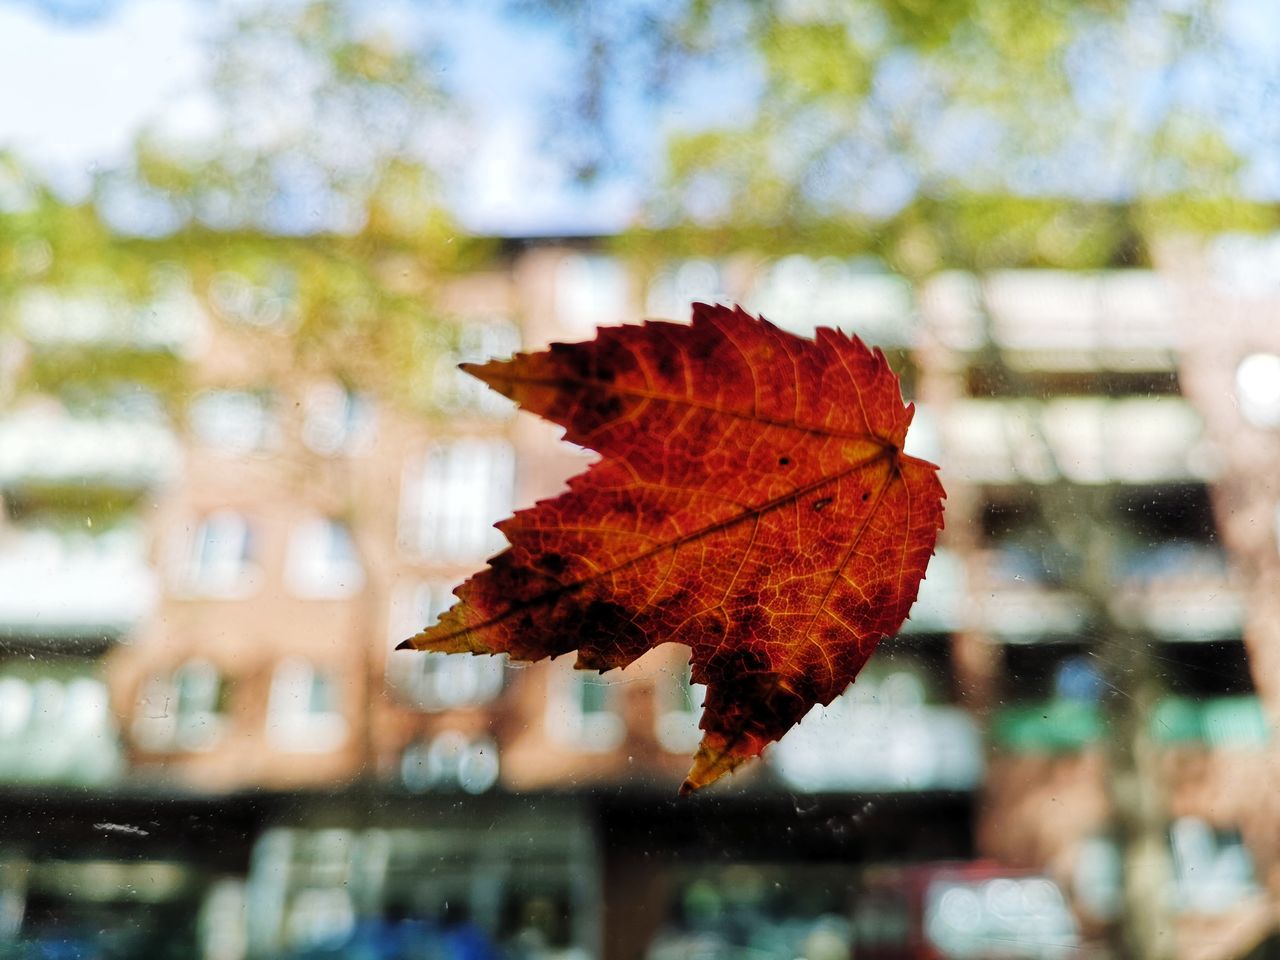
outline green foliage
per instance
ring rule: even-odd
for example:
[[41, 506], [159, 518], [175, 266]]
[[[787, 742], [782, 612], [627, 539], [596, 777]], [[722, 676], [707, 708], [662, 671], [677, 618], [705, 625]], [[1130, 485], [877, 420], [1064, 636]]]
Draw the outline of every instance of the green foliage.
[[175, 406], [187, 391], [187, 364], [183, 358], [169, 350], [146, 350], [114, 345], [96, 346], [74, 345], [38, 350], [33, 353], [23, 374], [22, 387], [30, 391], [59, 397], [72, 409], [92, 409], [96, 402], [112, 394], [132, 389], [141, 389]]
[[870, 66], [866, 61], [864, 53], [854, 42], [845, 23], [816, 22], [794, 23], [777, 21], [761, 38], [760, 47], [769, 75], [777, 84], [779, 95], [804, 101], [817, 97], [836, 99], [844, 98], [851, 102], [866, 94], [871, 76]]
[[[143, 304], [153, 295], [159, 272], [189, 286], [210, 321], [269, 338], [286, 327], [300, 366], [406, 397], [403, 381], [417, 370], [406, 351], [420, 327], [442, 321], [430, 306], [442, 277], [473, 264], [486, 245], [461, 238], [440, 202], [437, 174], [410, 147], [425, 125], [447, 118], [447, 103], [435, 85], [431, 52], [363, 27], [359, 5], [343, 0], [313, 0], [303, 5], [247, 4], [226, 18], [225, 30], [211, 39], [216, 99], [224, 124], [203, 140], [176, 140], [159, 126], [140, 135], [131, 162], [100, 174], [88, 202], [65, 204], [12, 160], [6, 178], [25, 183], [29, 202], [0, 214], [0, 298], [16, 301], [34, 289], [125, 304]], [[23, 389], [81, 398], [131, 385], [160, 395], [178, 417], [186, 394], [185, 361], [178, 353], [135, 349], [116, 343], [76, 343], [32, 350], [20, 382]], [[160, 230], [144, 224], [140, 236], [103, 216], [112, 198], [123, 193], [165, 213]], [[316, 206], [340, 212], [334, 220], [307, 220], [307, 196], [300, 197], [295, 221], [269, 222], [280, 195], [298, 187], [300, 177]]]
[[1209, 236], [1229, 231], [1263, 233], [1280, 228], [1280, 208], [1273, 204], [1229, 194], [1196, 194], [1179, 193], [1144, 199], [1136, 214], [1146, 234], [1168, 236], [1182, 234]]
[[[0, 415], [35, 395], [59, 402], [72, 417], [164, 416], [181, 430], [196, 389], [193, 360], [209, 332], [239, 340], [248, 357], [260, 343], [265, 357], [286, 349], [299, 376], [332, 379], [378, 396], [381, 402], [425, 409], [424, 378], [436, 364], [438, 335], [451, 321], [436, 305], [441, 283], [491, 255], [492, 244], [462, 236], [441, 203], [439, 175], [413, 146], [425, 128], [449, 120], [448, 105], [436, 87], [430, 52], [402, 45], [399, 39], [361, 30], [358, 5], [346, 0], [318, 0], [303, 5], [243, 4], [212, 44], [217, 106], [224, 122], [202, 141], [177, 140], [160, 125], [142, 132], [128, 161], [97, 175], [88, 198], [68, 203], [15, 158], [0, 155], [0, 362], [7, 378], [0, 391]], [[96, 533], [131, 521], [147, 507], [153, 476], [115, 486], [110, 478], [18, 478], [2, 493], [8, 521], [66, 533]], [[190, 329], [171, 340], [151, 336], [150, 324], [170, 307], [190, 320]], [[93, 314], [80, 332], [59, 325], [82, 308]], [[32, 320], [32, 299], [54, 315]], [[128, 212], [139, 209], [161, 215], [132, 221]]]
[[710, 63], [723, 56], [753, 57], [763, 82], [752, 116], [717, 128], [676, 132], [667, 143], [666, 179], [651, 201], [647, 227], [622, 245], [643, 261], [663, 242], [679, 253], [707, 255], [742, 247], [766, 256], [791, 252], [875, 254], [911, 276], [946, 267], [1057, 266], [1067, 268], [1144, 264], [1153, 245], [1153, 231], [1260, 229], [1275, 221], [1266, 204], [1240, 198], [1249, 163], [1222, 116], [1190, 94], [1180, 71], [1187, 64], [1236, 63], [1211, 0], [1171, 8], [1144, 0], [875, 0], [857, 5], [820, 0], [693, 0], [673, 7], [661, 36], [678, 40], [688, 61]]
[[133, 522], [145, 504], [145, 490], [138, 486], [123, 487], [97, 482], [78, 481], [71, 483], [26, 483], [4, 491], [5, 508], [10, 521], [25, 526], [51, 530], [64, 535], [89, 533], [96, 535]]
[[976, 3], [972, 0], [885, 0], [883, 7], [885, 17], [893, 29], [894, 35], [904, 43], [913, 47], [925, 49], [936, 49], [948, 42], [957, 28], [972, 19]]
[[1162, 229], [1178, 221], [1205, 227], [1213, 214], [1223, 223], [1252, 223], [1259, 230], [1276, 219], [1270, 206], [1235, 204], [1231, 211], [1207, 201], [1203, 211], [1193, 206], [1162, 205], [1140, 210], [1121, 204], [1089, 204], [1067, 199], [957, 193], [942, 199], [920, 197], [893, 217], [879, 220], [855, 215], [823, 218], [812, 210], [768, 220], [735, 219], [723, 224], [672, 223], [671, 227], [630, 231], [614, 243], [614, 249], [644, 269], [654, 270], [670, 257], [722, 257], [749, 250], [763, 256], [799, 255], [845, 257], [872, 256], [907, 277], [922, 277], [941, 269], [993, 269], [1027, 267], [1082, 269], [1143, 265], [1149, 261], [1144, 239], [1149, 225], [1160, 224]]

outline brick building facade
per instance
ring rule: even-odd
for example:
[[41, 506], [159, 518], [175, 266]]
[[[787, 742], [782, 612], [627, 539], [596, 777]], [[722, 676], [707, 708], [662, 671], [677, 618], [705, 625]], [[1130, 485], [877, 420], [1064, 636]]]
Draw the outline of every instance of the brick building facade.
[[[14, 790], [83, 783], [130, 811], [177, 794], [213, 823], [218, 802], [231, 804], [249, 824], [236, 859], [192, 884], [204, 915], [244, 928], [238, 940], [197, 936], [207, 957], [268, 956], [330, 935], [409, 896], [409, 878], [447, 862], [451, 877], [408, 905], [428, 913], [457, 889], [489, 928], [614, 957], [647, 955], [637, 944], [680, 942], [669, 912], [699, 890], [727, 898], [722, 867], [769, 858], [752, 876], [803, 888], [815, 864], [859, 879], [870, 865], [991, 860], [991, 877], [1047, 877], [1070, 912], [1062, 938], [1096, 948], [1119, 907], [1117, 847], [1108, 827], [1107, 698], [1126, 695], [1099, 665], [1108, 643], [1144, 643], [1152, 653], [1150, 740], [1165, 810], [1178, 957], [1235, 956], [1270, 929], [1280, 897], [1274, 795], [1274, 627], [1274, 424], [1242, 421], [1236, 383], [1242, 358], [1280, 354], [1270, 322], [1277, 298], [1242, 306], [1171, 253], [1158, 272], [943, 274], [918, 287], [857, 262], [812, 259], [679, 261], [642, 276], [594, 242], [508, 242], [486, 267], [450, 282], [441, 303], [457, 327], [438, 332], [407, 384], [416, 408], [297, 361], [286, 310], [237, 316], [261, 291], [200, 305], [178, 296], [170, 304], [193, 386], [184, 421], [170, 432], [157, 417], [74, 423], [51, 402], [29, 403], [5, 422], [0, 464], [7, 514], [0, 564], [27, 570], [40, 549], [61, 596], [96, 598], [84, 608], [41, 600], [36, 579], [0, 611], [8, 641], [0, 668], [0, 761]], [[942, 464], [948, 527], [908, 628], [886, 644], [851, 691], [689, 811], [671, 803], [697, 739], [697, 698], [679, 651], [663, 647], [615, 679], [571, 671], [570, 658], [517, 668], [495, 660], [391, 652], [393, 645], [446, 608], [451, 590], [501, 545], [490, 523], [555, 492], [591, 458], [455, 371], [453, 363], [590, 336], [596, 324], [684, 314], [691, 299], [733, 298], [797, 333], [836, 324], [884, 347], [920, 408], [911, 451]], [[49, 489], [68, 488], [71, 514], [86, 476], [131, 511], [113, 546], [49, 520]], [[1076, 522], [1114, 529], [1105, 598], [1083, 595], [1082, 558], [1052, 535], [1054, 503], [1084, 503]], [[20, 817], [2, 845], [13, 899], [49, 884]], [[1006, 912], [984, 907], [968, 918], [994, 938], [1013, 929]], [[715, 830], [719, 821], [748, 836], [759, 822], [787, 833], [752, 846]], [[821, 916], [855, 917], [845, 941], [858, 941], [858, 911], [837, 894]], [[944, 915], [933, 935], [956, 946], [974, 932], [947, 928]], [[1058, 924], [1053, 903], [1026, 922]]]

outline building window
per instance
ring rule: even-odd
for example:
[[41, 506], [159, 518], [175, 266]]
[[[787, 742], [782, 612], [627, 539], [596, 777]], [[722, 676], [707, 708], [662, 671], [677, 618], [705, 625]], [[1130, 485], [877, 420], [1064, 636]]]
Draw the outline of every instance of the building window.
[[237, 512], [226, 510], [209, 514], [198, 522], [189, 541], [180, 579], [185, 589], [196, 595], [224, 598], [239, 598], [249, 595], [256, 586], [257, 567], [254, 562], [255, 550], [253, 531], [247, 518]]
[[445, 731], [431, 739], [411, 744], [403, 753], [401, 763], [401, 778], [406, 788], [414, 792], [458, 789], [471, 794], [485, 793], [497, 783], [500, 770], [497, 747], [493, 740], [485, 736], [469, 738], [456, 731]]
[[[1169, 893], [1172, 904], [1181, 913], [1211, 916], [1229, 913], [1259, 894], [1259, 886], [1253, 860], [1237, 829], [1217, 827], [1198, 817], [1182, 816], [1170, 823], [1168, 838], [1172, 864]], [[1083, 841], [1072, 884], [1083, 911], [1095, 919], [1108, 920], [1115, 918], [1121, 909], [1122, 889], [1122, 864], [1116, 843], [1110, 836], [1094, 836]]]
[[499, 551], [506, 541], [492, 525], [497, 520], [510, 514], [513, 506], [515, 457], [511, 443], [500, 439], [466, 438], [438, 444], [423, 457], [409, 464], [402, 487], [401, 544], [409, 552], [433, 563], [471, 563]]
[[557, 269], [555, 283], [555, 308], [558, 324], [566, 334], [589, 337], [598, 326], [622, 323], [626, 319], [629, 284], [627, 274], [622, 264], [612, 257], [596, 255], [571, 255], [561, 261]]
[[498, 656], [467, 657], [420, 651], [398, 651], [393, 654], [392, 681], [399, 692], [414, 705], [431, 712], [481, 705], [491, 702], [502, 692], [506, 659]]
[[514, 324], [506, 321], [468, 323], [459, 328], [453, 349], [443, 353], [438, 361], [432, 380], [433, 400], [440, 409], [454, 413], [470, 413], [492, 418], [508, 418], [514, 411], [514, 403], [478, 379], [457, 368], [459, 363], [482, 363], [492, 359], [509, 357], [520, 349], [520, 331]]
[[885, 346], [905, 346], [911, 343], [916, 325], [914, 304], [910, 284], [901, 277], [881, 272], [874, 262], [831, 258], [813, 259], [799, 254], [783, 258], [764, 270], [748, 299], [751, 309], [764, 315], [784, 329], [809, 337], [819, 325], [845, 330], [856, 330], [863, 339]]
[[620, 746], [625, 736], [625, 725], [614, 705], [615, 693], [612, 684], [596, 672], [574, 670], [566, 663], [554, 665], [550, 681], [552, 689], [548, 702], [546, 724], [549, 735], [575, 749], [593, 752], [606, 752]]
[[727, 300], [720, 267], [712, 261], [693, 259], [669, 264], [658, 272], [649, 283], [646, 300], [646, 311], [649, 315], [685, 320], [689, 317], [691, 302], [716, 302]]
[[[486, 704], [497, 698], [504, 688], [506, 656], [460, 656], [411, 650], [393, 651], [388, 657], [387, 674], [390, 683], [404, 700], [424, 710], [439, 711]], [[392, 646], [434, 624], [456, 599], [452, 594], [453, 582], [420, 583], [400, 590], [393, 599], [390, 642]]]
[[340, 747], [347, 737], [348, 725], [337, 704], [337, 692], [331, 675], [300, 658], [290, 658], [279, 663], [273, 677], [268, 703], [267, 730], [268, 740], [276, 749], [287, 752], [330, 752]]
[[22, 679], [7, 677], [0, 679], [0, 740], [16, 738], [25, 732], [32, 718], [34, 699], [30, 685]]
[[456, 600], [453, 591], [460, 581], [436, 581], [405, 584], [398, 587], [392, 599], [390, 615], [390, 641], [392, 648], [401, 641], [437, 623], [441, 615], [453, 605]]
[[104, 682], [92, 677], [7, 676], [0, 678], [0, 777], [9, 782], [101, 783], [115, 779], [121, 772], [119, 749]]
[[1095, 659], [1085, 655], [1073, 655], [1065, 658], [1055, 667], [1053, 679], [1054, 694], [1057, 699], [1079, 703], [1096, 704], [1100, 701], [1105, 691], [1105, 683], [1099, 670]]
[[311, 451], [327, 456], [358, 453], [368, 450], [372, 445], [376, 427], [376, 411], [372, 400], [366, 394], [355, 392], [337, 383], [312, 386], [306, 393], [302, 437], [304, 443]]
[[817, 706], [768, 753], [769, 765], [787, 787], [802, 791], [873, 791], [972, 790], [982, 781], [983, 747], [979, 729], [965, 709], [940, 701], [947, 662], [939, 647], [932, 648], [873, 657], [849, 689], [825, 706]]
[[209, 299], [216, 313], [224, 319], [252, 328], [287, 330], [296, 320], [297, 278], [290, 269], [278, 268], [270, 271], [260, 284], [241, 274], [230, 270], [215, 276], [209, 287]]
[[1182, 912], [1212, 915], [1226, 913], [1259, 892], [1253, 860], [1237, 829], [1217, 829], [1199, 817], [1183, 816], [1174, 821], [1170, 828], [1170, 842], [1174, 867], [1175, 901]]
[[285, 580], [292, 592], [299, 596], [309, 598], [339, 598], [351, 596], [363, 588], [365, 581], [364, 571], [350, 529], [344, 522], [331, 518], [315, 518], [299, 524], [291, 535]]
[[141, 694], [133, 727], [134, 737], [142, 748], [155, 751], [174, 750], [202, 750], [210, 748], [222, 734], [225, 721], [225, 700], [226, 686], [216, 667], [205, 660], [191, 660], [167, 676], [157, 676], [145, 685]]
[[249, 948], [245, 919], [249, 906], [246, 881], [235, 877], [222, 877], [211, 882], [198, 914], [197, 921], [198, 938], [204, 960], [239, 960], [247, 955]]
[[285, 925], [286, 939], [291, 954], [309, 955], [313, 952], [331, 953], [349, 937], [357, 921], [350, 892], [341, 888], [315, 888], [299, 890], [289, 904]]
[[687, 753], [696, 748], [701, 738], [700, 722], [706, 690], [705, 685], [692, 683], [690, 667], [687, 663], [679, 668], [660, 674], [655, 680], [656, 736], [665, 749], [674, 753]]
[[193, 399], [188, 412], [190, 427], [196, 439], [223, 454], [238, 455], [269, 450], [278, 443], [279, 433], [272, 394], [265, 391], [231, 390], [207, 390]]

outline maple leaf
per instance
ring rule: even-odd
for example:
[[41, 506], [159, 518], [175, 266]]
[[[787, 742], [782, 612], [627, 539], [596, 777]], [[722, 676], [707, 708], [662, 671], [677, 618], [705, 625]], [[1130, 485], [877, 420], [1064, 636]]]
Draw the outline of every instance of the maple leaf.
[[898, 381], [882, 353], [836, 331], [819, 328], [814, 341], [798, 337], [738, 309], [694, 303], [692, 326], [663, 321], [601, 329], [595, 339], [463, 368], [522, 406], [564, 427], [566, 439], [599, 452], [603, 459], [569, 481], [569, 490], [497, 524], [511, 545], [455, 592], [460, 601], [435, 624], [400, 647], [454, 653], [499, 654], [528, 662], [577, 650], [576, 668], [603, 670], [627, 666], [653, 647], [672, 640], [690, 646], [692, 680], [706, 685], [702, 741], [681, 793], [709, 784], [778, 739], [816, 704], [827, 704], [848, 686], [881, 640], [899, 629], [914, 601], [941, 526], [943, 490], [934, 465], [902, 453], [914, 407], [903, 404]]

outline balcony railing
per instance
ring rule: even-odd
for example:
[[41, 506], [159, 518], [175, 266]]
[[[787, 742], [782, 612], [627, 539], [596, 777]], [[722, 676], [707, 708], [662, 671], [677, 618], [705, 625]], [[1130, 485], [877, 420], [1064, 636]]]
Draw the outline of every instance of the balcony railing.
[[123, 759], [105, 684], [97, 677], [60, 670], [59, 665], [37, 664], [21, 659], [0, 674], [0, 785], [45, 783], [95, 785], [115, 781], [123, 774]]
[[1111, 611], [1120, 625], [1142, 627], [1166, 640], [1191, 642], [1239, 637], [1244, 627], [1245, 607], [1243, 592], [1221, 549], [1212, 545], [1169, 540], [1163, 544], [1130, 552], [1121, 559], [1116, 593], [1111, 600]]
[[798, 255], [784, 258], [766, 269], [746, 299], [749, 307], [786, 330], [811, 337], [817, 327], [835, 327], [850, 333], [856, 333], [866, 341], [887, 347], [909, 347], [914, 341], [918, 325], [911, 286], [907, 280], [897, 275], [869, 271], [857, 262], [830, 258], [816, 259]]
[[7, 489], [31, 485], [50, 486], [89, 484], [124, 489], [147, 488], [168, 479], [176, 471], [179, 453], [173, 434], [161, 423], [139, 420], [75, 418], [58, 412], [32, 409], [0, 421], [0, 487]]
[[6, 586], [0, 593], [0, 636], [36, 639], [103, 638], [127, 634], [151, 609], [156, 599], [155, 577], [145, 561], [140, 538], [127, 534], [68, 537], [46, 531], [13, 534], [0, 539], [0, 582]]
[[[1255, 695], [1235, 695], [1197, 699], [1168, 696], [1158, 704], [1150, 719], [1151, 736], [1158, 742], [1168, 746], [1204, 745], [1217, 748], [1260, 749], [1270, 744], [1271, 734], [1259, 700]], [[991, 734], [997, 746], [1014, 753], [1056, 753], [1077, 751], [1101, 740], [1106, 735], [1106, 723], [1099, 705], [1091, 702], [1056, 699], [1008, 706], [997, 711], [992, 720]]]
[[155, 295], [145, 302], [133, 302], [110, 290], [69, 293], [47, 288], [30, 288], [16, 304], [16, 315], [25, 338], [38, 347], [78, 345], [89, 345], [154, 350], [185, 351], [192, 349], [205, 335], [206, 319], [203, 309], [186, 283], [176, 276], [161, 284]]
[[1069, 372], [1096, 371], [1164, 371], [1176, 369], [1179, 304], [1163, 278], [1150, 271], [1117, 271], [1095, 274], [1046, 270], [999, 271], [982, 279], [966, 273], [946, 273], [932, 280], [923, 293], [923, 311], [937, 337], [956, 350], [976, 350], [989, 340], [1002, 349], [1011, 364], [1021, 369]]
[[767, 754], [769, 766], [789, 788], [805, 791], [855, 790], [872, 791], [970, 790], [982, 782], [983, 758], [977, 725], [967, 711], [954, 705], [929, 702], [928, 676], [911, 669], [897, 669], [880, 676], [872, 668], [827, 707], [816, 707]]
[[[1198, 642], [1238, 637], [1244, 627], [1244, 597], [1221, 552], [1214, 547], [1171, 541], [1155, 548], [1147, 548], [1125, 554], [1117, 565], [1108, 602], [1110, 613], [1120, 626], [1146, 630], [1167, 641]], [[1007, 642], [1028, 642], [1080, 634], [1087, 627], [1088, 613], [1084, 598], [1048, 574], [1036, 557], [1016, 545], [989, 549], [979, 559], [989, 575], [980, 589], [974, 591], [977, 624]]]
[[1132, 484], [1206, 480], [1213, 474], [1212, 463], [1201, 442], [1202, 421], [1190, 403], [1177, 397], [1119, 399], [1085, 398], [1056, 399], [1043, 403], [1016, 401], [970, 400], [955, 405], [939, 423], [946, 468], [944, 476], [981, 484], [1050, 483], [1060, 479], [1079, 484], [1124, 483]]

